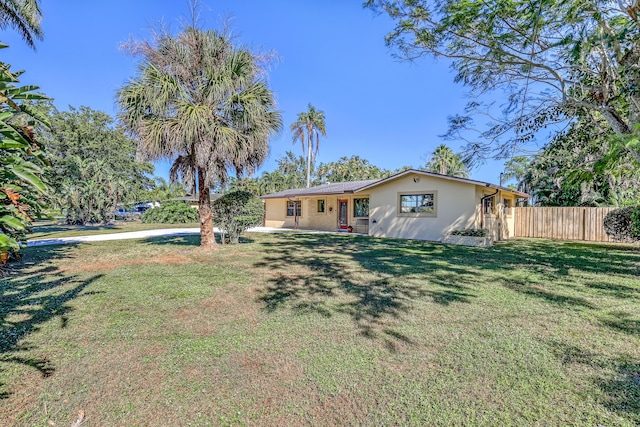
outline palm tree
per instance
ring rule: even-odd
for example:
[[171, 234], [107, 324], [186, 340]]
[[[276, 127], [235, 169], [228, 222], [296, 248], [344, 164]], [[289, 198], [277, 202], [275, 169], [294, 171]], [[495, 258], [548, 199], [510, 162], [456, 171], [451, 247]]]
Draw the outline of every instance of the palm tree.
[[167, 182], [163, 177], [154, 178], [154, 188], [149, 192], [149, 196], [151, 200], [156, 202], [165, 201], [175, 198], [181, 197], [185, 195], [185, 191], [181, 184], [174, 182]]
[[502, 174], [502, 181], [507, 182], [511, 180], [517, 181], [515, 188], [520, 191], [528, 192], [528, 184], [527, 177], [531, 167], [532, 158], [526, 156], [515, 156], [504, 163], [504, 171]]
[[274, 96], [262, 78], [263, 73], [257, 64], [257, 57], [246, 49], [234, 47], [228, 34], [200, 29], [194, 26], [187, 26], [176, 37], [163, 31], [156, 34], [152, 43], [139, 43], [130, 46], [131, 52], [142, 58], [138, 75], [119, 91], [118, 102], [121, 109], [120, 118], [128, 130], [138, 138], [138, 153], [149, 160], [166, 159], [173, 160], [170, 178], [175, 182], [180, 176], [186, 189], [192, 193], [198, 190], [201, 237], [201, 248], [217, 247], [213, 230], [210, 193], [212, 187], [225, 185], [228, 179], [228, 170], [233, 168], [238, 176], [252, 172], [263, 162], [268, 153], [268, 139], [282, 127], [280, 112], [276, 110]]
[[38, 0], [0, 0], [0, 29], [4, 30], [8, 27], [14, 27], [21, 35], [29, 47], [35, 48], [35, 40], [42, 40], [43, 34], [40, 24], [42, 19], [42, 15]]
[[293, 143], [300, 139], [304, 155], [305, 149], [307, 150], [306, 186], [310, 187], [311, 166], [314, 158], [314, 147], [316, 156], [319, 151], [319, 135], [326, 137], [325, 120], [324, 112], [320, 110], [316, 110], [310, 103], [306, 112], [299, 113], [296, 121], [291, 125], [290, 130], [293, 134]]
[[435, 149], [426, 165], [427, 171], [447, 175], [468, 178], [469, 174], [469, 170], [463, 161], [461, 156], [453, 152], [449, 147], [444, 144], [442, 144]]

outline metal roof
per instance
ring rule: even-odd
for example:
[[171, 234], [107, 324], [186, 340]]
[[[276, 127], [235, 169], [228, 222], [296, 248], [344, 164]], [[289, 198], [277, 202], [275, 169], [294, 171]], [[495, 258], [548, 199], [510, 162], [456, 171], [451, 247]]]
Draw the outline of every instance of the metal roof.
[[523, 198], [529, 198], [531, 195], [516, 190], [487, 182], [446, 175], [414, 169], [409, 169], [386, 178], [380, 179], [331, 183], [308, 188], [286, 190], [261, 196], [262, 199], [283, 198], [292, 198], [310, 196], [341, 194], [360, 192], [396, 179], [411, 173], [432, 177], [468, 183], [509, 192]]
[[368, 184], [358, 189], [357, 191], [362, 191], [399, 178], [410, 173], [426, 176], [468, 183], [480, 186], [482, 186], [512, 193], [520, 197], [527, 198], [531, 197], [529, 194], [506, 187], [482, 181], [475, 180], [447, 175], [413, 169], [409, 169], [396, 174], [389, 177], [378, 180], [370, 184]]
[[369, 180], [329, 183], [324, 184], [308, 188], [286, 190], [261, 196], [262, 199], [279, 198], [290, 198], [310, 196], [339, 194], [352, 193], [358, 189], [380, 181], [378, 178], [374, 180]]

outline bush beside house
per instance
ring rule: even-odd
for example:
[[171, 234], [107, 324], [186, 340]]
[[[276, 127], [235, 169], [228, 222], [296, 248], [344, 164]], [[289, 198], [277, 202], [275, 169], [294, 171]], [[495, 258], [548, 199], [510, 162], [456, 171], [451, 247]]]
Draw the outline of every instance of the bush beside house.
[[199, 221], [198, 211], [192, 208], [186, 203], [178, 201], [173, 201], [162, 204], [161, 206], [150, 209], [144, 212], [141, 219], [143, 223], [165, 223], [169, 224], [190, 223], [195, 223]]
[[619, 241], [640, 241], [640, 206], [630, 206], [623, 208], [617, 209], [610, 212], [606, 215], [603, 221], [605, 232], [613, 239]]
[[213, 218], [214, 224], [222, 231], [223, 235], [222, 241], [224, 244], [224, 238], [227, 234], [230, 243], [238, 243], [240, 234], [250, 228], [262, 224], [264, 216], [264, 204], [259, 198], [251, 193], [244, 191], [235, 191], [226, 194], [213, 202], [212, 207]]

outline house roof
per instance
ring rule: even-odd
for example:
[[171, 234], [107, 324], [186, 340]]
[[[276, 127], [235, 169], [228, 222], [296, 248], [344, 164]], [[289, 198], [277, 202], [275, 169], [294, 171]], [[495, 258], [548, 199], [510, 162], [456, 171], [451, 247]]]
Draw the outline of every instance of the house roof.
[[415, 174], [443, 179], [468, 183], [495, 189], [511, 193], [519, 197], [526, 198], [530, 198], [529, 194], [491, 183], [446, 175], [414, 169], [410, 169], [398, 173], [389, 177], [380, 179], [331, 183], [323, 184], [318, 186], [307, 188], [286, 190], [261, 196], [262, 199], [285, 198], [292, 198], [309, 196], [345, 194], [360, 192], [397, 179], [408, 174]]
[[410, 169], [398, 173], [387, 178], [377, 180], [358, 189], [357, 190], [358, 192], [366, 190], [371, 188], [394, 180], [411, 173], [426, 176], [439, 178], [449, 180], [463, 182], [495, 189], [498, 189], [502, 191], [509, 192], [523, 198], [530, 198], [529, 194], [506, 187], [482, 181], [473, 180], [471, 179], [452, 176], [419, 170], [414, 169]]
[[352, 193], [360, 188], [381, 181], [376, 179], [377, 180], [369, 180], [329, 183], [307, 188], [286, 190], [261, 196], [262, 199], [281, 198], [291, 198], [309, 196], [328, 195]]

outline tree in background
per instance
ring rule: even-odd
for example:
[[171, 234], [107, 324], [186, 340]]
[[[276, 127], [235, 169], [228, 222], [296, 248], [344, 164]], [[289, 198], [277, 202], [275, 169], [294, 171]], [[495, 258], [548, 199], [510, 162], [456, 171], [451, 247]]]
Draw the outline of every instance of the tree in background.
[[[638, 165], [631, 151], [623, 149], [624, 144], [612, 141], [612, 131], [605, 126], [599, 126], [591, 119], [578, 118], [565, 132], [560, 133], [532, 159], [524, 180], [527, 186], [527, 190], [535, 196], [536, 203], [548, 206], [596, 206], [603, 205], [623, 206], [637, 203], [640, 198], [640, 178], [637, 172]], [[627, 140], [625, 144], [633, 143], [633, 140]]]
[[229, 181], [226, 192], [230, 192], [241, 191], [248, 192], [255, 195], [260, 195], [259, 179], [248, 177], [238, 178], [232, 177]]
[[454, 153], [449, 147], [444, 144], [437, 146], [431, 155], [425, 166], [427, 171], [446, 175], [468, 178], [469, 176], [469, 169], [463, 160], [461, 155]]
[[337, 162], [321, 163], [318, 168], [317, 177], [318, 183], [327, 182], [340, 182], [364, 180], [384, 178], [393, 174], [390, 171], [381, 169], [376, 166], [371, 164], [369, 161], [355, 155], [350, 157], [341, 157]]
[[151, 209], [146, 210], [141, 217], [141, 221], [144, 223], [161, 223], [168, 224], [191, 223], [197, 222], [199, 218], [198, 212], [188, 204], [182, 201], [169, 201]]
[[[271, 172], [265, 172], [258, 178], [246, 178], [232, 180], [227, 190], [231, 191], [240, 190], [247, 191], [257, 195], [269, 194], [286, 190], [304, 187], [306, 179], [306, 169], [304, 156], [296, 156], [288, 150], [285, 155], [277, 160], [278, 168]], [[337, 162], [321, 163], [315, 173], [312, 165], [311, 184], [320, 185], [326, 182], [340, 182], [384, 178], [411, 168], [411, 166], [405, 166], [394, 171], [379, 168], [368, 161], [357, 156], [341, 157]]]
[[504, 171], [502, 174], [502, 183], [506, 184], [511, 181], [516, 181], [515, 185], [510, 185], [515, 189], [527, 193], [529, 192], [527, 177], [531, 166], [532, 159], [528, 156], [515, 156], [505, 162]]
[[[46, 118], [23, 101], [47, 99], [42, 95], [35, 93], [37, 86], [17, 86], [21, 72], [12, 73], [8, 65], [0, 63], [0, 264], [10, 256], [17, 256], [20, 244], [26, 242], [26, 233], [31, 222], [40, 212], [43, 207], [42, 199], [47, 189], [43, 179], [43, 169], [47, 163], [44, 151], [44, 145], [36, 139], [34, 129], [38, 123], [46, 123]], [[7, 45], [0, 45], [4, 49]]]
[[315, 156], [319, 151], [319, 139], [320, 135], [326, 138], [326, 128], [324, 112], [316, 109], [313, 105], [309, 104], [306, 112], [299, 113], [296, 121], [289, 127], [294, 136], [292, 138], [294, 143], [299, 140], [302, 146], [303, 154], [307, 151], [306, 183], [306, 187], [309, 188], [311, 183], [311, 176], [312, 166]]
[[28, 46], [35, 49], [35, 40], [42, 40], [43, 34], [40, 24], [42, 19], [42, 15], [38, 0], [0, 0], [0, 29], [4, 30], [8, 27], [12, 27], [18, 31]]
[[228, 180], [228, 170], [233, 168], [238, 176], [251, 172], [263, 162], [268, 152], [268, 139], [281, 128], [281, 114], [275, 108], [275, 99], [262, 78], [263, 70], [258, 66], [259, 58], [247, 49], [234, 46], [229, 34], [201, 29], [194, 26], [185, 26], [176, 37], [165, 31], [158, 31], [151, 42], [134, 43], [129, 47], [132, 54], [141, 58], [138, 74], [118, 92], [118, 102], [121, 109], [120, 118], [130, 132], [139, 139], [139, 154], [150, 160], [173, 159], [171, 171], [172, 182], [180, 177], [189, 191], [198, 191], [201, 235], [201, 248], [216, 247], [212, 219], [210, 189], [218, 185], [225, 186]]
[[149, 191], [141, 197], [139, 201], [161, 202], [185, 196], [186, 193], [183, 187], [180, 183], [167, 181], [163, 178], [155, 177], [153, 185]]
[[[296, 156], [292, 151], [287, 151], [284, 156], [277, 160], [278, 168], [271, 172], [264, 172], [261, 177], [257, 180], [259, 195], [268, 194], [289, 189], [300, 188], [305, 186], [306, 166], [306, 159], [302, 156]], [[311, 173], [313, 178], [314, 168], [312, 163], [311, 168]]]
[[106, 113], [83, 106], [78, 109], [72, 107], [66, 112], [52, 111], [51, 116], [51, 131], [43, 135], [53, 163], [45, 170], [54, 192], [51, 198], [55, 207], [61, 209], [66, 215], [67, 222], [71, 224], [84, 224], [90, 222], [106, 222], [109, 218], [109, 214], [120, 204], [141, 201], [153, 185], [147, 175], [153, 172], [154, 166], [147, 162], [137, 162], [135, 158], [136, 150], [136, 142], [126, 136], [122, 128], [115, 126], [114, 120]]
[[[568, 1], [560, 0], [509, 0], [497, 2], [406, 0], [367, 0], [364, 5], [378, 11], [385, 12], [396, 21], [396, 27], [386, 38], [387, 44], [397, 47], [402, 57], [411, 59], [425, 55], [450, 59], [456, 74], [455, 80], [470, 87], [475, 99], [467, 105], [466, 113], [452, 117], [448, 137], [467, 140], [471, 160], [486, 157], [509, 158], [531, 143], [539, 131], [555, 123], [569, 121], [581, 115], [585, 119], [604, 124], [612, 134], [632, 134], [640, 121], [640, 74], [637, 69], [640, 58], [640, 4], [635, 1], [603, 2], [595, 0]], [[509, 94], [500, 115], [491, 114], [491, 106], [479, 101], [477, 97], [498, 89]], [[490, 117], [487, 129], [479, 131], [472, 140], [466, 136], [475, 126], [472, 119], [479, 113], [488, 113]], [[633, 150], [632, 154], [640, 160], [640, 152]]]

